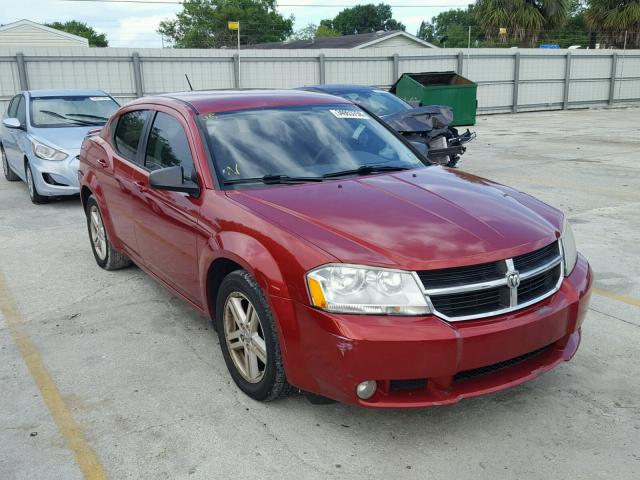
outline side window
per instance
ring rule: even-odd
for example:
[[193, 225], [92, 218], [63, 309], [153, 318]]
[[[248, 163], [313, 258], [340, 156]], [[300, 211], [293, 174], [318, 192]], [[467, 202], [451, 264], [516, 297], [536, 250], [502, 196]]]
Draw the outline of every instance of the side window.
[[126, 112], [118, 120], [115, 132], [114, 139], [115, 147], [120, 154], [128, 160], [136, 163], [136, 158], [140, 141], [146, 120], [149, 115], [149, 111], [145, 110]]
[[20, 123], [23, 127], [26, 126], [26, 104], [25, 100], [23, 96], [19, 96], [16, 114], [15, 118], [17, 118], [20, 122]]
[[145, 160], [145, 165], [148, 169], [153, 170], [179, 165], [183, 167], [183, 177], [190, 180], [193, 170], [193, 162], [186, 134], [182, 126], [176, 118], [162, 112], [158, 112], [156, 116], [148, 138]]
[[17, 95], [12, 99], [7, 110], [7, 117], [10, 118], [15, 118], [19, 101], [19, 99], [23, 96], [21, 95]]

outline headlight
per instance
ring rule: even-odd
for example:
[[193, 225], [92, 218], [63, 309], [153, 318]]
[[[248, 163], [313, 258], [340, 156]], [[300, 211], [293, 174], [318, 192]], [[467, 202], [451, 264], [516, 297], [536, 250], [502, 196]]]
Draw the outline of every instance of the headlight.
[[32, 145], [35, 155], [44, 160], [59, 161], [65, 160], [68, 156], [68, 154], [42, 143], [32, 139]]
[[421, 315], [430, 313], [428, 305], [424, 295], [413, 274], [407, 272], [395, 270], [362, 266], [342, 265], [337, 264], [320, 267], [308, 273], [306, 278], [311, 305], [330, 312], [378, 315]]
[[565, 217], [561, 240], [565, 276], [570, 275], [577, 262], [578, 253], [573, 232], [566, 218]]

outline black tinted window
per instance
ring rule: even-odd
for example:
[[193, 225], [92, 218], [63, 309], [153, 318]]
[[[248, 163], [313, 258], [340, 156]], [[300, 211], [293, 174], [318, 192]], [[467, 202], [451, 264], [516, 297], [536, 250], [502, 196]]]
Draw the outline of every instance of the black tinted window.
[[15, 118], [19, 101], [19, 99], [23, 96], [19, 95], [19, 96], [14, 96], [10, 103], [7, 112], [7, 117], [10, 118]]
[[119, 118], [114, 138], [117, 150], [126, 158], [132, 161], [136, 161], [136, 157], [140, 138], [148, 115], [148, 111], [133, 111], [124, 114]]
[[23, 96], [20, 96], [18, 100], [17, 110], [16, 113], [16, 117], [20, 122], [21, 125], [24, 126], [26, 125], [26, 106], [25, 101]]
[[174, 166], [182, 166], [184, 179], [190, 179], [193, 171], [193, 162], [187, 138], [184, 129], [177, 119], [162, 112], [158, 112], [155, 119], [149, 135], [146, 152], [145, 166], [151, 170]]

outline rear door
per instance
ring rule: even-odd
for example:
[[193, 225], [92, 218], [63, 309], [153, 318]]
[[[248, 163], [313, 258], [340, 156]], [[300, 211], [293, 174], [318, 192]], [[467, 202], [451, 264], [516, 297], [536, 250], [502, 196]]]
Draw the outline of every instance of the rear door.
[[147, 122], [150, 116], [150, 111], [146, 109], [138, 109], [125, 112], [113, 123], [112, 146], [110, 162], [101, 163], [97, 173], [109, 211], [116, 235], [123, 245], [128, 254], [139, 258], [133, 219], [133, 206], [138, 190], [134, 182], [136, 170], [142, 169], [143, 157], [141, 153], [141, 146], [144, 133], [148, 127]]
[[144, 171], [137, 171], [135, 182], [138, 191], [135, 197], [133, 212], [138, 246], [148, 268], [159, 277], [197, 305], [201, 307], [201, 297], [199, 284], [196, 241], [197, 235], [197, 217], [201, 204], [200, 200], [184, 193], [152, 189], [149, 186], [149, 173], [155, 170], [178, 165], [182, 167], [185, 179], [198, 178], [194, 169], [195, 139], [189, 132], [188, 123], [179, 112], [165, 107], [154, 114], [144, 150]]

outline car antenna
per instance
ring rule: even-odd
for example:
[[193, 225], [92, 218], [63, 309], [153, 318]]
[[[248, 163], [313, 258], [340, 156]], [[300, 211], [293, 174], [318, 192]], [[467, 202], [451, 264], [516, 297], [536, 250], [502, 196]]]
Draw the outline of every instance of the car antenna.
[[187, 74], [185, 72], [185, 77], [191, 91], [193, 91], [193, 88], [189, 78]]

